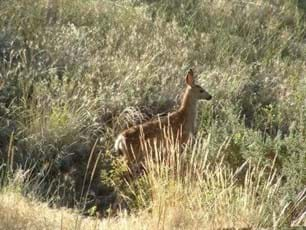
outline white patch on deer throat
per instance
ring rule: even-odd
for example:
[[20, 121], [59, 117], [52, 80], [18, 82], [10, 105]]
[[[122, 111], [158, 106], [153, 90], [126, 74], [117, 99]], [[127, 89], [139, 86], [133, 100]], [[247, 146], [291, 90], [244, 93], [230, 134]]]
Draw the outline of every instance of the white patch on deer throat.
[[193, 103], [195, 104], [191, 104], [188, 110], [187, 116], [186, 118], [187, 122], [185, 128], [187, 130], [188, 130], [189, 135], [194, 135], [196, 130], [197, 124], [197, 103]]

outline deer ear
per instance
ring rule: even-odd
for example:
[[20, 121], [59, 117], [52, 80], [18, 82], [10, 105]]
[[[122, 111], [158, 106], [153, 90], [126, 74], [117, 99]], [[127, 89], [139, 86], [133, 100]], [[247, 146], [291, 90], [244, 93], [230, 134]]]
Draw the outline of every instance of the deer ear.
[[190, 69], [187, 74], [186, 79], [186, 84], [192, 87], [193, 86], [194, 86], [193, 71], [194, 70]]

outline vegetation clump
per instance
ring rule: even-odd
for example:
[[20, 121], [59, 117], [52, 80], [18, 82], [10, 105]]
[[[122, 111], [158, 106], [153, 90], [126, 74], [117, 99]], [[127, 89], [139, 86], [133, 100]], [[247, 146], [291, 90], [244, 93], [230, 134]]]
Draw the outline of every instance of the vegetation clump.
[[[116, 223], [111, 218], [104, 220], [119, 228], [126, 220], [141, 226], [145, 222], [149, 228], [175, 228], [262, 227], [274, 227], [305, 224], [306, 146], [306, 109], [305, 105], [306, 93], [306, 6], [303, 0], [235, 1], [218, 0], [155, 1], [141, 0], [134, 1], [28, 0], [2, 0], [0, 4], [0, 168], [1, 183], [0, 208], [9, 215], [12, 210], [6, 201], [18, 204], [12, 197], [17, 191], [31, 200], [21, 204], [28, 208], [27, 202], [43, 201], [55, 207], [64, 206], [74, 208], [87, 215], [100, 214], [104, 217], [113, 214], [121, 215], [122, 219]], [[118, 133], [131, 125], [138, 124], [160, 114], [174, 110], [183, 88], [185, 72], [192, 67], [198, 75], [198, 82], [213, 95], [212, 102], [199, 105], [198, 132], [194, 145], [188, 147], [177, 157], [179, 147], [174, 144], [168, 149], [150, 149], [151, 153], [157, 155], [167, 151], [174, 158], [170, 163], [148, 160], [146, 173], [130, 181], [122, 179], [127, 170], [123, 159], [113, 151], [114, 141]], [[26, 212], [15, 216], [17, 221], [30, 220], [35, 226], [35, 218], [23, 216]], [[3, 227], [7, 229], [12, 222], [7, 221]]]

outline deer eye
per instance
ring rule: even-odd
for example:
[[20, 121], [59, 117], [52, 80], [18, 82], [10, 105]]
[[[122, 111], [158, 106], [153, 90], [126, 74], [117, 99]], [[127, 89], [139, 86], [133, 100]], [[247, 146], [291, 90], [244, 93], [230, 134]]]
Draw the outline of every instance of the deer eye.
[[204, 90], [200, 90], [200, 93], [204, 93]]

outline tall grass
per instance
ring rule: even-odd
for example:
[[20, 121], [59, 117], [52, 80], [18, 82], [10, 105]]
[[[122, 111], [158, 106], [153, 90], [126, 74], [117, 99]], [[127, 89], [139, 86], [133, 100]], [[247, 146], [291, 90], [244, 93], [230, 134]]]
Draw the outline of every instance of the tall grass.
[[305, 201], [305, 191], [301, 190], [299, 195], [289, 202], [286, 195], [281, 192], [282, 178], [278, 174], [275, 164], [276, 157], [271, 166], [262, 167], [260, 162], [245, 161], [239, 168], [234, 170], [224, 164], [225, 157], [223, 145], [218, 148], [219, 159], [211, 162], [209, 155], [209, 148], [211, 137], [205, 138], [200, 135], [191, 146], [186, 146], [182, 153], [178, 144], [165, 137], [167, 144], [160, 146], [147, 146], [147, 157], [145, 165], [146, 172], [139, 180], [129, 183], [129, 189], [134, 203], [149, 210], [156, 219], [158, 228], [181, 228], [186, 229], [203, 228], [207, 229], [228, 228], [242, 228], [251, 227], [255, 229], [269, 227], [277, 228], [286, 225], [290, 225], [297, 216], [293, 217]]
[[[102, 215], [109, 215], [107, 209], [118, 201], [111, 196], [117, 193], [122, 205], [133, 213], [144, 212], [143, 216], [132, 217], [126, 221], [152, 222], [152, 226], [173, 226], [174, 222], [187, 228], [202, 226], [212, 220], [213, 226], [280, 226], [284, 223], [288, 224], [305, 213], [305, 203], [298, 201], [306, 185], [305, 124], [305, 87], [306, 19], [303, 1], [224, 1], [188, 0], [180, 4], [176, 1], [58, 1], [58, 5], [49, 11], [46, 0], [6, 0], [0, 2], [0, 150], [2, 184], [10, 184], [16, 170], [26, 175], [20, 190], [25, 195], [32, 195], [55, 205], [83, 208], [88, 212], [97, 203], [101, 204]], [[198, 132], [209, 134], [197, 137], [198, 144], [188, 149], [169, 165], [149, 163], [147, 173], [128, 185], [121, 177], [125, 170], [122, 159], [112, 151], [115, 136], [122, 129], [173, 109], [180, 97], [184, 74], [190, 67], [194, 68], [200, 82], [213, 96], [212, 102], [199, 104]], [[158, 155], [169, 151], [173, 157], [178, 153], [174, 144], [172, 149], [151, 150]], [[292, 210], [292, 204], [297, 204], [296, 208]]]
[[[77, 216], [65, 211], [57, 211], [51, 210], [40, 204], [33, 201], [24, 200], [16, 191], [18, 184], [17, 173], [14, 182], [1, 192], [2, 226], [7, 226], [13, 229], [24, 225], [27, 221], [31, 229], [35, 226], [50, 229], [58, 228], [77, 229], [86, 227], [86, 229], [98, 229], [102, 226], [113, 229], [128, 229], [133, 227], [137, 229], [192, 229], [196, 228], [207, 229], [230, 228], [271, 228], [276, 229], [293, 224], [298, 225], [303, 224], [303, 217], [305, 213], [301, 213], [297, 216], [292, 216], [306, 198], [304, 189], [293, 201], [288, 202], [285, 195], [281, 195], [281, 177], [277, 176], [274, 165], [270, 168], [263, 168], [248, 161], [235, 171], [224, 165], [223, 159], [213, 163], [208, 160], [210, 139], [197, 138], [193, 145], [185, 148], [183, 152], [178, 152], [179, 146], [174, 143], [158, 147], [148, 147], [147, 157], [145, 167], [147, 172], [137, 180], [128, 181], [128, 190], [130, 207], [136, 204], [142, 209], [131, 216], [126, 216], [126, 210], [119, 211], [119, 217], [115, 220], [111, 217], [107, 217], [101, 222]], [[243, 178], [239, 178], [239, 174], [244, 171]], [[18, 212], [14, 210], [13, 206], [18, 206]], [[35, 209], [30, 208], [33, 204]]]

